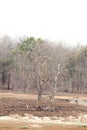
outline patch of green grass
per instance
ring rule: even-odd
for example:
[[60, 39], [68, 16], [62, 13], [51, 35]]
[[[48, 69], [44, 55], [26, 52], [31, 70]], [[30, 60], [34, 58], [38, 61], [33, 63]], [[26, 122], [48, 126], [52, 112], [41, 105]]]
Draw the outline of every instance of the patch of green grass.
[[87, 125], [80, 125], [82, 126], [77, 126], [80, 127], [87, 128]]
[[29, 126], [22, 126], [21, 129], [29, 129]]

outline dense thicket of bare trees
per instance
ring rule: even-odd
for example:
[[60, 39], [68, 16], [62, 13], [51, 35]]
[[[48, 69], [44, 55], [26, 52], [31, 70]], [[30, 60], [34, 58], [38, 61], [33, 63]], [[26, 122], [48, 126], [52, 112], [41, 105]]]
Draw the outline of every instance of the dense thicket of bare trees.
[[4, 89], [16, 91], [21, 91], [26, 93], [33, 92], [38, 94], [38, 102], [40, 102], [41, 96], [45, 93], [50, 95], [50, 98], [53, 103], [54, 96], [58, 93], [56, 92], [70, 92], [87, 93], [87, 47], [81, 47], [73, 48], [67, 47], [60, 43], [56, 44], [50, 42], [45, 40], [40, 39], [36, 39], [33, 37], [27, 37], [14, 40], [7, 36], [6, 36], [0, 39], [0, 89]]

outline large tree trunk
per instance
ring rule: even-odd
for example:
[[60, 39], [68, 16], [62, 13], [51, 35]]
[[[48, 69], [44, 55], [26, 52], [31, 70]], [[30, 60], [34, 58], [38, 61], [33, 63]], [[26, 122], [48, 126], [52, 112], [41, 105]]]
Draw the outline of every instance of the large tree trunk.
[[42, 80], [39, 81], [39, 85], [37, 87], [36, 85], [38, 92], [38, 96], [37, 109], [39, 110], [43, 109], [41, 108], [42, 102], [42, 86], [50, 79], [45, 80], [47, 81], [42, 82]]

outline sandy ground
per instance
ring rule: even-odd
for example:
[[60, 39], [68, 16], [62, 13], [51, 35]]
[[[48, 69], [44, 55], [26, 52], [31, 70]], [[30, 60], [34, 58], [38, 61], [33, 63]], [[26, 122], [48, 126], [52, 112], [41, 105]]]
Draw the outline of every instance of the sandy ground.
[[23, 122], [19, 123], [21, 122], [11, 122], [5, 121], [7, 122], [3, 121], [5, 122], [0, 122], [0, 130], [26, 130], [24, 129], [29, 130], [87, 130], [87, 127], [78, 125], [79, 126], [65, 125], [48, 125], [50, 124], [46, 125], [42, 125], [27, 123]]
[[[8, 92], [9, 93], [1, 91], [0, 92], [0, 98], [4, 98], [5, 97], [10, 98], [14, 98], [18, 99], [16, 98], [21, 99], [36, 99], [37, 97], [37, 95], [27, 94], [20, 93], [16, 93]], [[57, 96], [54, 97], [57, 99], [69, 99], [73, 97], [74, 99], [76, 97], [80, 99], [87, 100], [87, 94], [83, 94], [73, 93], [75, 94], [71, 93], [69, 94], [67, 93], [58, 93]], [[44, 95], [44, 97], [45, 97], [45, 96]]]

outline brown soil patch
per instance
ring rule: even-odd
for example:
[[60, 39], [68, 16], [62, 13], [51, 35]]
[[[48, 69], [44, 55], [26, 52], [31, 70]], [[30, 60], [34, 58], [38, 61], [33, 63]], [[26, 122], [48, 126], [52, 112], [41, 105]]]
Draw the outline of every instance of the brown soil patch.
[[[54, 111], [44, 110], [37, 110], [36, 108], [37, 104], [36, 95], [32, 95], [18, 94], [4, 93], [0, 93], [0, 116], [4, 116], [14, 114], [18, 114], [23, 116], [25, 113], [32, 114], [35, 116], [59, 116], [63, 117], [72, 116], [78, 116], [79, 114], [83, 114], [87, 113], [87, 107], [80, 106], [78, 105], [70, 104], [68, 99], [72, 97], [72, 96], [68, 95], [70, 96], [60, 96], [61, 98], [56, 97], [56, 99], [54, 105]], [[44, 102], [44, 99], [41, 105], [43, 109], [44, 108], [47, 106], [46, 102]], [[26, 105], [26, 104], [28, 105], [28, 110]]]

